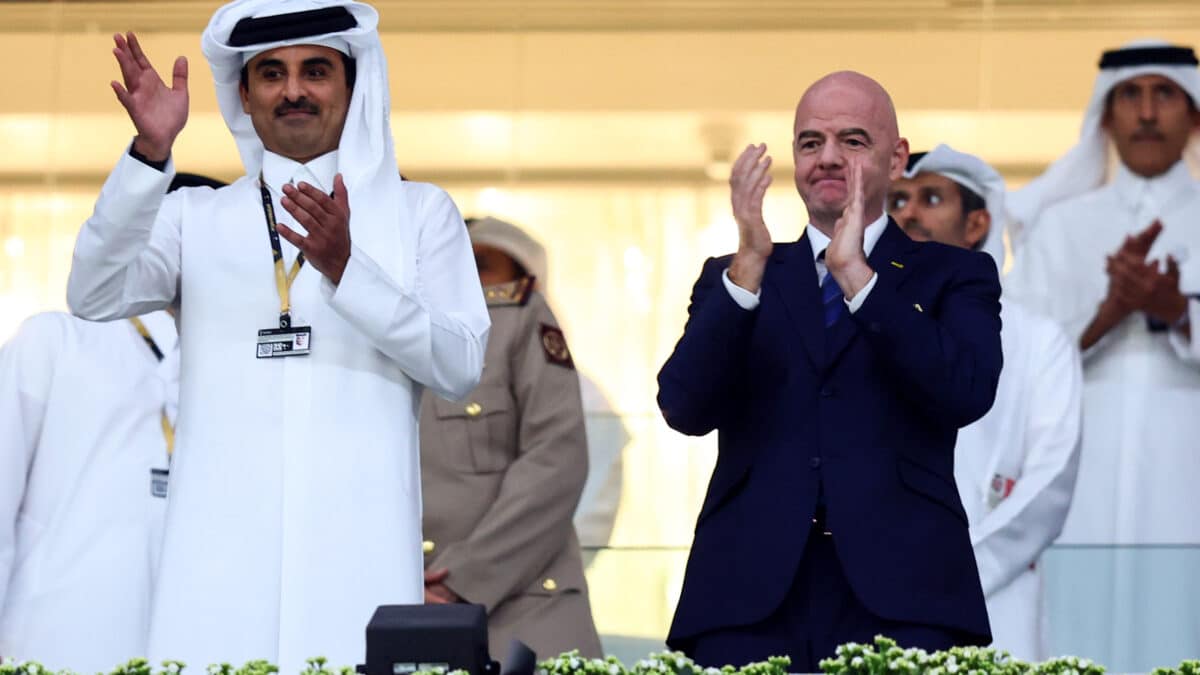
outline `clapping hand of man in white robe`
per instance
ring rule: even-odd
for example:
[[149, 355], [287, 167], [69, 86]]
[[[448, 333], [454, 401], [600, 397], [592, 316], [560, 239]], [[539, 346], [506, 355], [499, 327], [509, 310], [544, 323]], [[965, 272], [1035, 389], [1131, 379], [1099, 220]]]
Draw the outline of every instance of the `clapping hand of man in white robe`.
[[759, 291], [766, 262], [773, 251], [773, 243], [763, 217], [763, 202], [766, 191], [772, 180], [769, 170], [773, 158], [766, 154], [766, 144], [748, 145], [735, 162], [731, 170], [730, 183], [733, 214], [739, 230], [739, 246], [729, 268], [729, 279], [740, 287], [752, 292]]
[[134, 33], [130, 32], [123, 36], [119, 34], [114, 35], [115, 47], [113, 51], [120, 67], [124, 85], [112, 80], [111, 85], [118, 99], [129, 115], [138, 134], [134, 140], [134, 149], [149, 160], [157, 162], [164, 161], [169, 157], [174, 140], [184, 127], [188, 119], [189, 97], [187, 88], [188, 70], [186, 57], [178, 56], [174, 63], [171, 87], [166, 86], [144, 53]]
[[306, 237], [282, 224], [276, 225], [279, 234], [302, 251], [308, 262], [335, 285], [339, 284], [350, 256], [351, 244], [349, 229], [350, 212], [347, 191], [340, 173], [335, 176], [332, 196], [325, 194], [310, 184], [301, 181], [298, 186], [284, 185], [284, 196], [280, 204], [308, 231]]
[[849, 199], [841, 217], [835, 223], [833, 235], [826, 250], [825, 263], [846, 298], [852, 298], [869, 283], [874, 273], [868, 263], [864, 249], [864, 242], [866, 226], [865, 211], [865, 198], [861, 160], [848, 159], [845, 169]]
[[1173, 257], [1167, 256], [1167, 269], [1163, 273], [1157, 260], [1146, 260], [1149, 249], [1163, 229], [1161, 223], [1156, 221], [1144, 231], [1126, 239], [1121, 248], [1107, 259], [1106, 269], [1109, 276], [1109, 298], [1127, 314], [1136, 311], [1141, 311], [1158, 320], [1170, 324], [1178, 320], [1187, 311], [1187, 299], [1179, 290], [1179, 271], [1177, 262]]
[[1162, 272], [1157, 260], [1145, 260], [1150, 249], [1162, 230], [1161, 222], [1155, 221], [1143, 231], [1126, 237], [1120, 249], [1106, 258], [1106, 269], [1109, 279], [1108, 290], [1096, 313], [1080, 340], [1080, 348], [1087, 349], [1093, 346], [1106, 334], [1134, 312], [1139, 311], [1168, 324], [1174, 324], [1187, 310], [1187, 299], [1179, 290], [1179, 273], [1177, 261], [1168, 255], [1166, 272]]

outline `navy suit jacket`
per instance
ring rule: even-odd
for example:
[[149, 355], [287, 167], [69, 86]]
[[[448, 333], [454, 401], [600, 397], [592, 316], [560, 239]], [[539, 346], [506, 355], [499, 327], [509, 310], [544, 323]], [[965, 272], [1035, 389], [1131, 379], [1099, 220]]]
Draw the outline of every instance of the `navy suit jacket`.
[[828, 527], [847, 578], [862, 604], [881, 618], [954, 628], [986, 645], [991, 635], [966, 519], [952, 473], [957, 430], [984, 415], [992, 406], [1001, 369], [999, 282], [994, 261], [984, 254], [933, 243], [914, 243], [891, 219], [868, 259], [879, 278], [863, 305], [827, 330], [811, 246], [806, 235], [794, 243], [776, 244], [765, 269], [759, 307], [748, 312], [736, 304], [721, 282], [730, 258], [708, 259], [695, 286], [683, 336], [659, 374], [659, 404], [669, 426], [688, 435], [719, 431], [719, 455], [697, 523], [682, 592], [667, 642], [673, 648], [686, 648], [690, 638], [710, 630], [764, 621], [781, 603], [795, 578], [822, 485]]

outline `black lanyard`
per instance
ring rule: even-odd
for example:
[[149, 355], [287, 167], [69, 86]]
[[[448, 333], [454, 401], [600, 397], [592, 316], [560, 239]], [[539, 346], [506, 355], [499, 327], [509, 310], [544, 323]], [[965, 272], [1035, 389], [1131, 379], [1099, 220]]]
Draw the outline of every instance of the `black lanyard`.
[[270, 193], [260, 172], [259, 182], [264, 214], [267, 226], [270, 243], [272, 251], [276, 282], [281, 305], [279, 322], [280, 328], [291, 328], [290, 305], [290, 288], [305, 261], [303, 251], [299, 252], [290, 270], [286, 274], [284, 270], [282, 249]]

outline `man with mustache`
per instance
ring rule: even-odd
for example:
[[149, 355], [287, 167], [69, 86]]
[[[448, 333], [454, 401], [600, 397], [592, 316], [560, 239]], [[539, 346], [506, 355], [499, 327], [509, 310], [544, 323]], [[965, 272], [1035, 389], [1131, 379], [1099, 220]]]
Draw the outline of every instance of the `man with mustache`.
[[246, 174], [226, 188], [165, 191], [174, 171], [170, 151], [188, 116], [187, 61], [176, 59], [170, 87], [163, 83], [133, 34], [116, 36], [114, 52], [124, 81], [111, 84], [136, 129], [78, 238], [67, 294], [72, 311], [85, 318], [109, 320], [175, 304], [179, 309], [183, 349], [177, 454], [148, 650], [150, 660], [180, 659], [199, 669], [207, 664], [265, 659], [294, 674], [315, 654], [347, 666], [364, 661], [364, 628], [378, 605], [421, 603], [423, 596], [417, 411], [424, 389], [459, 399], [479, 382], [489, 321], [464, 224], [450, 197], [433, 185], [401, 180], [394, 155], [386, 64], [373, 7], [349, 0], [240, 0], [218, 8], [202, 38], [222, 115], [236, 140]]
[[[1045, 659], [1041, 556], [1063, 529], [1077, 475], [1082, 379], [1078, 350], [1055, 322], [1003, 297], [1001, 339], [1004, 361], [995, 403], [986, 416], [960, 431], [955, 448], [955, 476], [971, 526], [971, 538], [986, 600], [995, 646], [1029, 662]], [[1003, 243], [1005, 182], [984, 160], [941, 144], [928, 153], [913, 154], [904, 177], [892, 183], [888, 203], [889, 213], [914, 240], [931, 241], [986, 252], [1002, 267], [1006, 250]]]
[[[1194, 493], [1200, 482], [1200, 415], [1200, 365], [1196, 357], [1200, 338], [1200, 189], [1184, 160], [1200, 126], [1200, 74], [1193, 49], [1146, 40], [1104, 53], [1079, 144], [1010, 200], [1012, 214], [1024, 222], [1025, 233], [1005, 294], [1058, 321], [1084, 352], [1083, 442], [1076, 496], [1059, 542], [1090, 545], [1200, 546], [1200, 515]], [[1080, 590], [1065, 599], [1078, 619], [1061, 626], [1057, 648], [1098, 658], [1115, 670], [1132, 672], [1200, 653], [1200, 588], [1193, 564], [1185, 555], [1156, 557], [1130, 549], [1110, 554], [1091, 553], [1094, 577], [1075, 575], [1061, 586]], [[1120, 160], [1106, 185], [1110, 142]]]
[[911, 240], [884, 211], [888, 185], [904, 171], [909, 147], [898, 131], [893, 103], [881, 85], [860, 73], [837, 72], [818, 80], [804, 93], [796, 109], [793, 139], [794, 181], [811, 219], [800, 241], [775, 244], [763, 219], [762, 200], [771, 178], [765, 144], [750, 146], [738, 157], [729, 180], [740, 242], [736, 255], [707, 260], [695, 286], [683, 335], [659, 375], [658, 403], [669, 426], [692, 436], [718, 430], [718, 458], [698, 520], [681, 596], [667, 642], [709, 667], [788, 654], [793, 672], [811, 672], [842, 643], [889, 635], [904, 645], [935, 649], [990, 642], [987, 616], [964, 511], [952, 476], [956, 431], [984, 415], [992, 405], [1001, 368], [998, 274], [986, 254]]

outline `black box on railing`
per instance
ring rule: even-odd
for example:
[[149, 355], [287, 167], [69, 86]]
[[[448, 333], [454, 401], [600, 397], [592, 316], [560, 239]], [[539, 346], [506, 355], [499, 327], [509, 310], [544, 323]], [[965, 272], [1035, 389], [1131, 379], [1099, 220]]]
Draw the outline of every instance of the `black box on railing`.
[[366, 663], [356, 669], [364, 675], [401, 675], [441, 667], [448, 670], [463, 669], [474, 675], [496, 675], [499, 666], [489, 658], [486, 609], [481, 605], [457, 603], [449, 604], [378, 606], [366, 629]]

